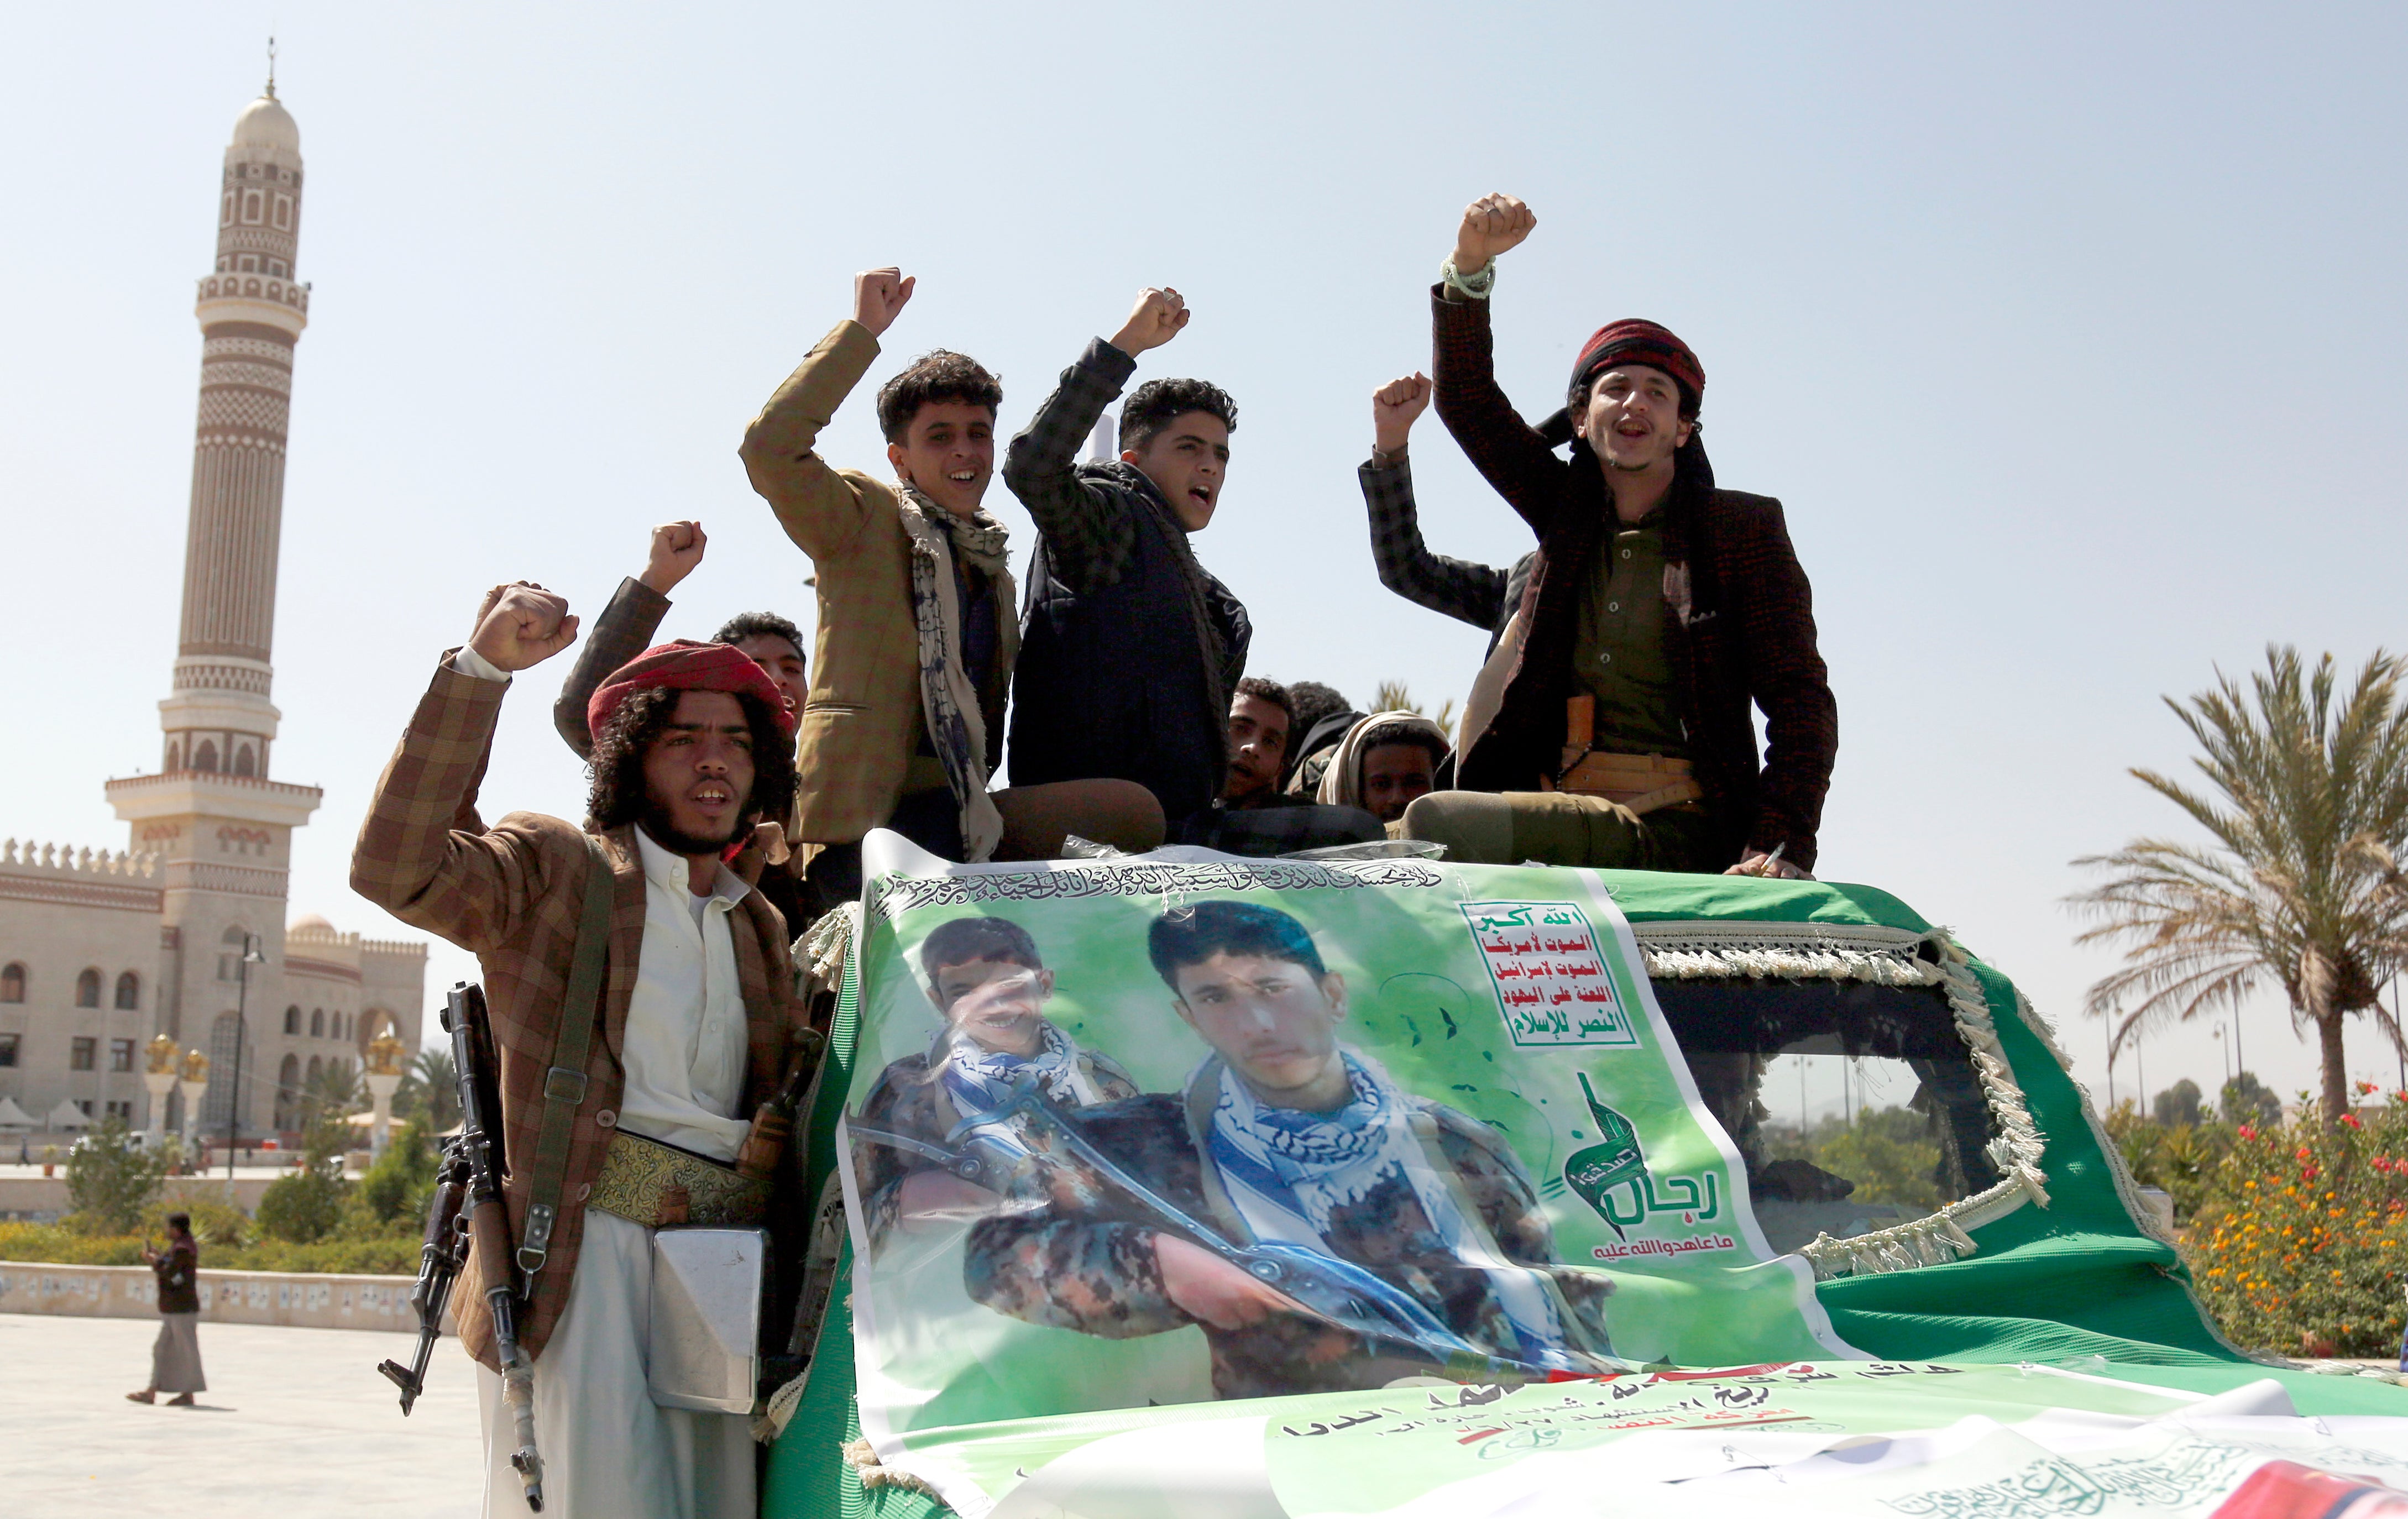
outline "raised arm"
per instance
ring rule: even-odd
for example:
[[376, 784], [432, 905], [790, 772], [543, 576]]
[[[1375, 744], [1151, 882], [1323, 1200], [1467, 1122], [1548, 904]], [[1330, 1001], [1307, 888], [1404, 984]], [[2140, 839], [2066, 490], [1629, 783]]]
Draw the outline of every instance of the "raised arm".
[[1045, 538], [1052, 572], [1076, 592], [1116, 582], [1134, 546], [1135, 528], [1112, 491], [1078, 476], [1078, 451], [1134, 372], [1138, 354], [1169, 341], [1187, 322], [1190, 313], [1176, 290], [1150, 288], [1141, 292], [1128, 319], [1111, 340], [1092, 340], [1025, 427], [1008, 446], [1004, 470], [1005, 484], [1028, 510]]
[[1484, 477], [1543, 537], [1552, 524], [1563, 466], [1541, 434], [1524, 422], [1495, 380], [1488, 294], [1494, 283], [1496, 257], [1524, 241], [1535, 226], [1535, 217], [1524, 204], [1510, 195], [1492, 194], [1475, 201], [1465, 210], [1442, 282], [1433, 290], [1435, 400], [1440, 418]]
[[892, 267], [863, 272], [855, 277], [854, 317], [839, 322], [810, 352], [748, 427], [739, 452], [754, 490], [767, 501], [791, 540], [815, 558], [844, 551], [859, 534], [871, 509], [860, 487], [815, 452], [817, 438], [880, 352], [879, 339], [910, 299], [916, 281]]
[[527, 908], [543, 893], [542, 858], [535, 834], [510, 824], [486, 830], [474, 805], [509, 677], [555, 653], [575, 638], [578, 623], [564, 599], [527, 581], [489, 592], [468, 645], [445, 657], [378, 785], [355, 848], [350, 883], [365, 897], [404, 920], [479, 953], [512, 938]]
[[1371, 457], [1357, 471], [1369, 516], [1372, 552], [1379, 578], [1385, 588], [1423, 607], [1490, 631], [1501, 621], [1508, 576], [1496, 568], [1430, 552], [1421, 536], [1407, 450], [1410, 428], [1430, 401], [1431, 381], [1418, 373], [1390, 382], [1373, 394], [1375, 442]]
[[646, 568], [639, 576], [624, 580], [586, 638], [553, 706], [554, 728], [580, 759], [591, 758], [592, 741], [585, 713], [592, 695], [616, 669], [647, 649], [671, 604], [667, 594], [699, 565], [708, 545], [701, 523], [691, 520], [661, 524], [652, 530]]

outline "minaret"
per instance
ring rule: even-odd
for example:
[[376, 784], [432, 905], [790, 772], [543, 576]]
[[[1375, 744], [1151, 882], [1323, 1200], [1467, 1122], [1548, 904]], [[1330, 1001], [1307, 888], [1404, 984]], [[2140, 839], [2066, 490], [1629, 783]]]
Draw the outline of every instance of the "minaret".
[[[240, 1124], [251, 1133], [269, 1120], [256, 1042], [280, 1016], [290, 836], [318, 807], [321, 791], [267, 779], [280, 714], [270, 699], [272, 634], [294, 347], [307, 323], [308, 287], [294, 279], [303, 182], [298, 127], [276, 96], [272, 67], [266, 91], [239, 114], [223, 158], [215, 268], [199, 281], [196, 311], [204, 341], [179, 637], [170, 697], [159, 703], [165, 734], [161, 774], [109, 781], [106, 794], [140, 849], [165, 857], [165, 925], [159, 1028], [210, 1054], [212, 1082], [202, 1122], [211, 1135], [223, 1133], [231, 1092], [238, 998], [246, 1011]], [[265, 961], [248, 965], [249, 996], [241, 996], [245, 936], [254, 936]]]

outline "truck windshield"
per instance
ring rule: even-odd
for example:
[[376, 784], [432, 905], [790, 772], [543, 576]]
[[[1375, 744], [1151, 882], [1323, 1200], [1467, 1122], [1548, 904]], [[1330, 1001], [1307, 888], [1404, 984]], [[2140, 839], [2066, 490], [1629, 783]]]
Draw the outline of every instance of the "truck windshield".
[[1743, 1157], [1757, 1216], [1774, 1250], [1791, 1251], [1824, 1233], [1845, 1239], [1925, 1214], [1997, 1183], [2000, 1175], [1984, 1150], [1992, 1138], [1988, 1111], [1971, 1058], [1941, 988], [1829, 982], [1757, 979], [1657, 979], [1653, 989], [1700, 1090], [1701, 1099], [1720, 1121]]

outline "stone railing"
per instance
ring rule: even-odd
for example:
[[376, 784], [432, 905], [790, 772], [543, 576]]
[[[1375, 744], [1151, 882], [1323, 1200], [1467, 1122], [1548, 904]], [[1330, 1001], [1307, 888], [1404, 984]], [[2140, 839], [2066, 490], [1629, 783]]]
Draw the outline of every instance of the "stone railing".
[[[414, 1279], [401, 1276], [308, 1274], [202, 1269], [197, 1291], [203, 1321], [314, 1327], [416, 1331], [417, 1322], [408, 1301]], [[150, 1318], [158, 1313], [156, 1278], [148, 1267], [93, 1267], [0, 1261], [0, 1312], [114, 1318]]]

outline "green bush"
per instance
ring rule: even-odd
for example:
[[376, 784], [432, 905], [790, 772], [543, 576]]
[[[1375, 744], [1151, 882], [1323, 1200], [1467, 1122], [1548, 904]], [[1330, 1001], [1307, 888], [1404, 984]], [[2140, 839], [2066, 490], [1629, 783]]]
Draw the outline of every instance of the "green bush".
[[1939, 1182], [1942, 1151], [1925, 1114], [1909, 1108], [1893, 1106], [1882, 1109], [1861, 1108], [1852, 1123], [1836, 1114], [1822, 1118], [1801, 1137], [1796, 1128], [1765, 1128], [1766, 1159], [1800, 1158], [1856, 1183], [1847, 1199], [1853, 1202], [1893, 1204], [1933, 1211], [1952, 1200]]
[[313, 1243], [332, 1232], [342, 1219], [345, 1203], [353, 1186], [344, 1173], [344, 1154], [350, 1139], [349, 1125], [337, 1114], [328, 1114], [312, 1123], [307, 1133], [302, 1164], [266, 1187], [257, 1212], [258, 1228], [271, 1238], [295, 1244]]
[[378, 1233], [403, 1224], [415, 1224], [423, 1218], [439, 1157], [433, 1142], [420, 1124], [412, 1123], [396, 1131], [386, 1150], [364, 1174], [353, 1196], [354, 1209]]
[[236, 1207], [221, 1199], [170, 1196], [154, 1202], [145, 1212], [141, 1225], [145, 1233], [165, 1235], [166, 1215], [180, 1211], [188, 1216], [194, 1240], [205, 1252], [237, 1248], [251, 1240], [258, 1230], [251, 1217]]
[[2135, 1104], [2128, 1099], [2107, 1113], [2104, 1125], [2131, 1173], [2142, 1185], [2164, 1189], [2173, 1200], [2178, 1223], [2189, 1223], [2209, 1200], [2219, 1167], [2234, 1141], [2235, 1129], [2230, 1124], [2204, 1121], [2171, 1125], [2142, 1117]]
[[259, 1231], [274, 1239], [294, 1243], [310, 1243], [331, 1232], [340, 1220], [351, 1183], [337, 1170], [306, 1165], [272, 1182], [263, 1195], [256, 1220]]
[[[419, 1265], [420, 1235], [414, 1228], [406, 1233], [362, 1239], [335, 1239], [302, 1244], [271, 1239], [224, 1249], [202, 1245], [203, 1268], [220, 1269], [402, 1275], [414, 1274]], [[0, 1222], [0, 1259], [82, 1266], [128, 1266], [141, 1264], [140, 1253], [146, 1242], [157, 1246], [160, 1235], [88, 1236], [57, 1225]]]
[[2387, 1109], [2353, 1112], [2329, 1133], [2316, 1116], [2286, 1126], [2235, 1125], [2229, 1149], [2211, 1177], [2184, 1250], [2200, 1293], [2231, 1339], [2248, 1348], [2315, 1356], [2389, 1356], [2399, 1350], [2403, 1322], [2403, 1284], [2408, 1284], [2408, 1110], [2397, 1094]]
[[204, 1269], [410, 1275], [418, 1269], [423, 1217], [438, 1155], [433, 1142], [415, 1125], [405, 1129], [358, 1184], [344, 1178], [342, 1147], [349, 1128], [331, 1113], [311, 1126], [302, 1165], [265, 1188], [256, 1220], [222, 1199], [155, 1195], [118, 1228], [101, 1227], [89, 1211], [58, 1225], [0, 1223], [0, 1259], [99, 1266], [138, 1265], [144, 1245], [163, 1242], [166, 1213], [186, 1212], [200, 1246]]
[[163, 1152], [141, 1148], [131, 1142], [123, 1121], [112, 1114], [69, 1152], [65, 1167], [65, 1181], [73, 1209], [68, 1225], [77, 1232], [96, 1235], [124, 1234], [136, 1227], [146, 1207], [157, 1194], [170, 1161]]
[[0, 1259], [93, 1266], [140, 1265], [143, 1241], [138, 1236], [109, 1236], [80, 1233], [63, 1225], [24, 1223], [0, 1223]]

